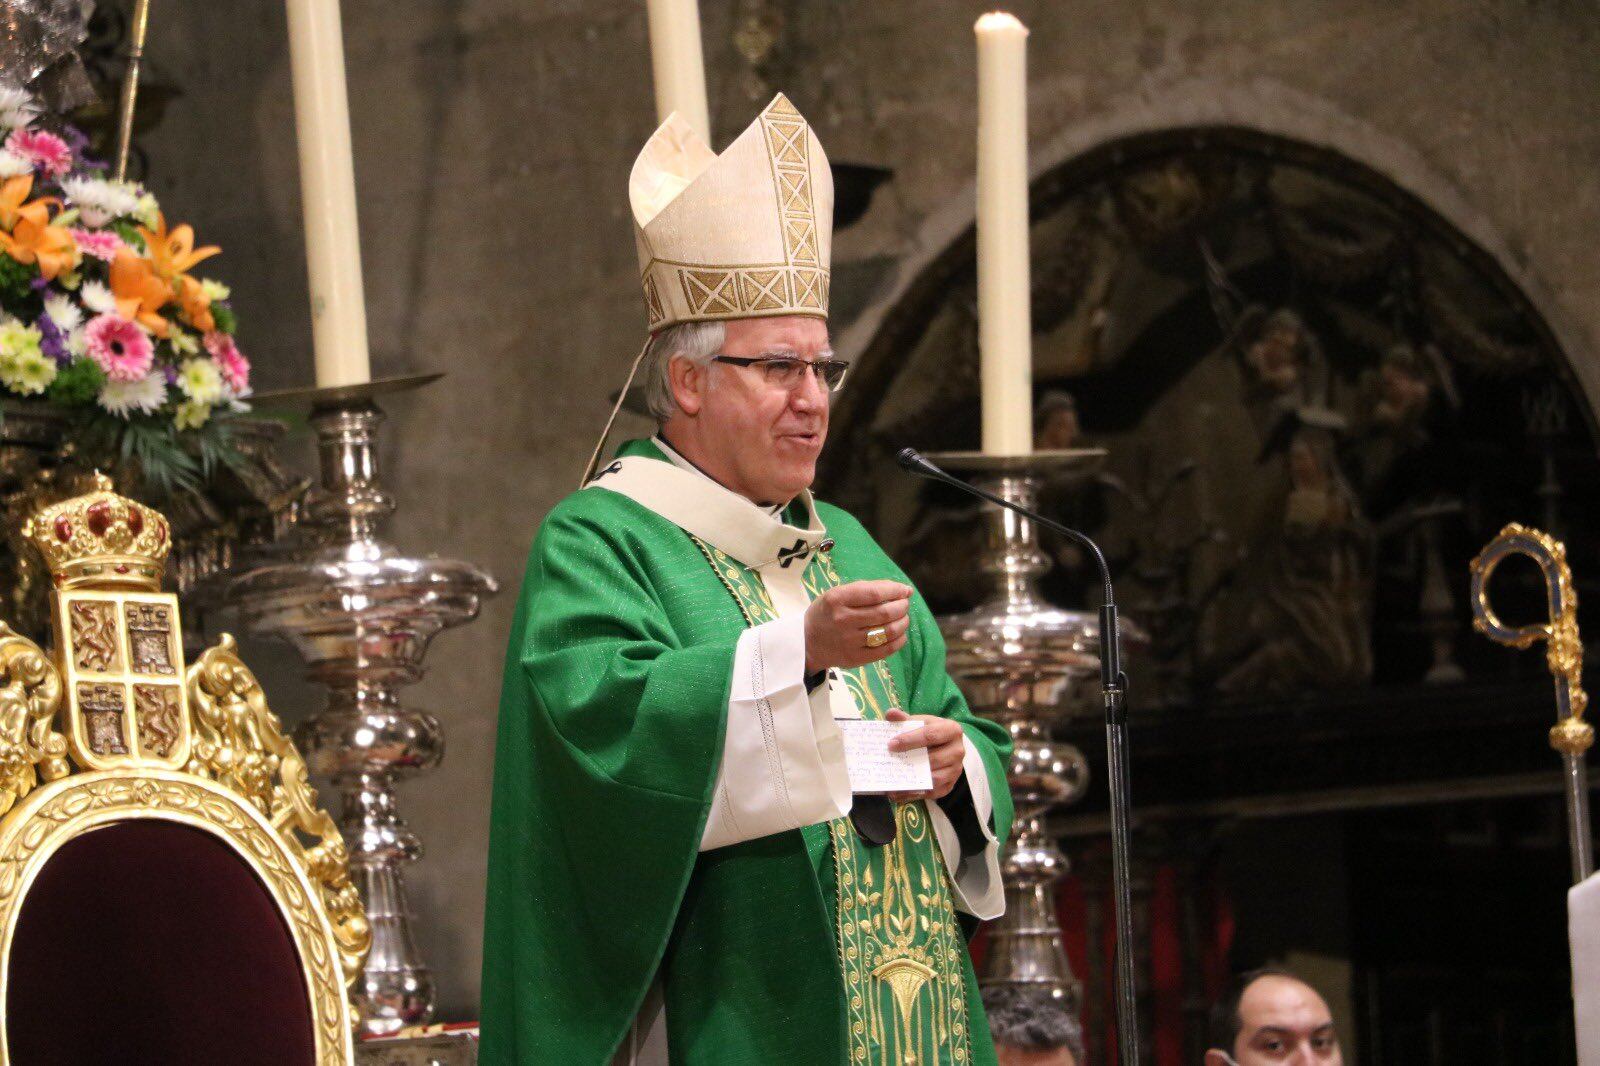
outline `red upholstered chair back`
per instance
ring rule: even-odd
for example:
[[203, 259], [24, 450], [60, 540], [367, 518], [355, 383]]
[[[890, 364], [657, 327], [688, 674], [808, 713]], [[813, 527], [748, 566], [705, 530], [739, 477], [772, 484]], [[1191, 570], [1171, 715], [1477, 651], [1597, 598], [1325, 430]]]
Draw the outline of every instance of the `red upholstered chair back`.
[[217, 835], [174, 822], [154, 818], [120, 821], [71, 838], [48, 860], [24, 898], [9, 959], [5, 1021], [12, 1066], [314, 1066], [313, 1021], [296, 945], [271, 894], [241, 857]]

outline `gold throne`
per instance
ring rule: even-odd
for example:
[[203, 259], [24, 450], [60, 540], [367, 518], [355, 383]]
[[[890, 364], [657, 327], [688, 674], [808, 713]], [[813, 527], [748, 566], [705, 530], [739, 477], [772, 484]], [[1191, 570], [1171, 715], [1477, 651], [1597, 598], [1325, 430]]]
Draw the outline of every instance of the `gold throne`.
[[54, 657], [0, 622], [0, 1052], [0, 1066], [104, 1066], [108, 1064], [328, 1066], [353, 1059], [347, 988], [361, 969], [371, 936], [360, 898], [347, 876], [345, 847], [332, 818], [318, 807], [302, 762], [228, 635], [185, 669], [178, 600], [161, 589], [170, 529], [162, 514], [115, 494], [109, 481], [97, 475], [95, 491], [40, 511], [23, 530], [52, 570]]

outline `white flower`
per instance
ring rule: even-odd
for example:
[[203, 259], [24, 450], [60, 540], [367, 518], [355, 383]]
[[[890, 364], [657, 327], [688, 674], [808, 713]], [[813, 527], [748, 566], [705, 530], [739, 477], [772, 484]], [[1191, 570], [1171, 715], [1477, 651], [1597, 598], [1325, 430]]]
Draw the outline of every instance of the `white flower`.
[[65, 334], [69, 334], [78, 329], [84, 322], [83, 312], [74, 301], [62, 294], [52, 294], [44, 299], [44, 309], [58, 329]]
[[224, 398], [224, 382], [219, 368], [212, 360], [203, 358], [186, 360], [179, 369], [178, 388], [197, 405], [211, 405]]
[[26, 126], [39, 114], [39, 108], [25, 90], [9, 84], [0, 84], [0, 126], [8, 130]]
[[202, 279], [201, 284], [202, 291], [209, 302], [227, 301], [231, 295], [231, 289], [223, 283], [212, 279]]
[[185, 330], [174, 327], [169, 332], [167, 339], [174, 352], [179, 356], [195, 354], [200, 351], [200, 341], [195, 335]]
[[53, 381], [57, 373], [57, 364], [34, 349], [0, 361], [0, 381], [19, 395], [41, 394]]
[[87, 335], [84, 329], [79, 328], [68, 334], [65, 342], [68, 353], [75, 358], [81, 358], [86, 356], [88, 347], [87, 340]]
[[120, 217], [134, 214], [141, 206], [140, 192], [135, 185], [100, 178], [79, 176], [65, 178], [61, 183], [71, 204], [79, 210], [82, 222], [87, 227], [97, 229], [105, 226]]
[[178, 405], [174, 413], [174, 424], [178, 430], [198, 429], [208, 421], [211, 413], [211, 407], [206, 404], [195, 401], [186, 401]]
[[6, 179], [24, 174], [31, 174], [33, 170], [32, 162], [6, 149], [0, 148], [0, 179]]
[[107, 381], [99, 393], [97, 401], [101, 407], [112, 414], [125, 418], [135, 411], [148, 414], [157, 411], [166, 400], [166, 384], [158, 371], [132, 382]]
[[97, 281], [88, 280], [83, 282], [79, 294], [84, 307], [91, 312], [98, 314], [113, 313], [116, 309], [115, 299], [110, 289], [105, 285]]
[[135, 219], [144, 226], [154, 228], [157, 224], [160, 213], [160, 207], [154, 196], [148, 193], [144, 193], [138, 197], [135, 209], [132, 213]]

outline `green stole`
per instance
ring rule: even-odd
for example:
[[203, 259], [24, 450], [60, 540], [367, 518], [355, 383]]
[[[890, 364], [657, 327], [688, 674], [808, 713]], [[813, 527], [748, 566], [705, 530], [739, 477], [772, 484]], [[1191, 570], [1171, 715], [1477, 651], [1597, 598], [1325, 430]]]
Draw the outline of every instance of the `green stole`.
[[[947, 868], [922, 803], [896, 804], [897, 835], [891, 843], [874, 849], [860, 841], [848, 817], [801, 829], [834, 920], [845, 994], [848, 1062], [853, 1066], [928, 1066], [972, 1063], [972, 1032], [964, 977], [965, 943], [956, 918]], [[777, 619], [777, 612], [757, 572], [690, 534], [751, 627]], [[886, 660], [841, 673], [864, 718], [882, 719], [890, 708], [903, 706]], [[842, 583], [826, 551], [814, 553], [802, 576], [811, 599]]]

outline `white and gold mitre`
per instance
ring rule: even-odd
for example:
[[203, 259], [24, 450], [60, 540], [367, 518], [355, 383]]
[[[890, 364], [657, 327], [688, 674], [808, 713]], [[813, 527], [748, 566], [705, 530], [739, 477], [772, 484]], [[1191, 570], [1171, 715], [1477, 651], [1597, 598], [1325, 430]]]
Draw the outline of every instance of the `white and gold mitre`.
[[826, 156], [810, 125], [781, 93], [721, 155], [715, 154], [683, 118], [674, 112], [651, 137], [636, 160], [630, 177], [629, 192], [651, 333], [675, 323], [798, 314], [827, 318], [834, 185]]

